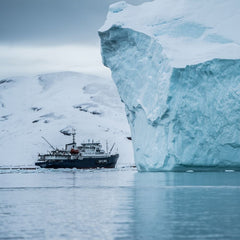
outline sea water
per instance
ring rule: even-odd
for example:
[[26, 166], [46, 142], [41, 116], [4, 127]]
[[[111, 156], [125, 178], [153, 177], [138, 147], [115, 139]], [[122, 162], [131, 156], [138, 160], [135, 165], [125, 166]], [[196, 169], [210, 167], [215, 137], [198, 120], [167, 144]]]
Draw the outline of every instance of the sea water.
[[0, 239], [82, 239], [145, 239], [240, 239], [240, 172], [215, 172], [155, 173], [139, 173], [134, 169], [130, 169], [96, 170], [68, 170], [4, 171], [0, 172]]

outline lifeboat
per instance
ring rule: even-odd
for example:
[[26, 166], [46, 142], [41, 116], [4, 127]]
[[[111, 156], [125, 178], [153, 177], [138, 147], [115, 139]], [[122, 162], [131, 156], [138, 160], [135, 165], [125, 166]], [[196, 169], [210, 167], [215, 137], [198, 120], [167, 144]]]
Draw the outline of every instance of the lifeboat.
[[72, 148], [70, 152], [72, 154], [78, 154], [79, 152], [79, 150], [75, 149]]

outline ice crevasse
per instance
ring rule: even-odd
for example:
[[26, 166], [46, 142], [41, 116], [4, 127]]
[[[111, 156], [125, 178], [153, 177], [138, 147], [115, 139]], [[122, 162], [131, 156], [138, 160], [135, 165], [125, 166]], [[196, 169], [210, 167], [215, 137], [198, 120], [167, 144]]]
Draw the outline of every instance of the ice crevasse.
[[240, 0], [204, 0], [200, 1], [186, 0], [157, 0], [137, 6], [130, 5], [123, 1], [110, 6], [105, 24], [99, 31], [102, 55], [104, 65], [111, 69], [113, 79], [117, 86], [121, 98], [125, 105], [128, 121], [130, 125], [133, 143], [135, 161], [139, 171], [166, 171], [179, 170], [187, 168], [230, 169], [240, 169], [240, 26]]

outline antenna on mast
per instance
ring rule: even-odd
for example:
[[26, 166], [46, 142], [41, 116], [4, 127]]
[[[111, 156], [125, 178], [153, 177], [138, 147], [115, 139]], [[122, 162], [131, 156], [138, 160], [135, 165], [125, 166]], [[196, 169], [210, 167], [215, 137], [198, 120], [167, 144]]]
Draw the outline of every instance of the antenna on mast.
[[73, 134], [72, 132], [73, 140], [73, 144], [76, 144], [75, 138], [76, 132], [75, 128], [74, 130], [73, 128]]

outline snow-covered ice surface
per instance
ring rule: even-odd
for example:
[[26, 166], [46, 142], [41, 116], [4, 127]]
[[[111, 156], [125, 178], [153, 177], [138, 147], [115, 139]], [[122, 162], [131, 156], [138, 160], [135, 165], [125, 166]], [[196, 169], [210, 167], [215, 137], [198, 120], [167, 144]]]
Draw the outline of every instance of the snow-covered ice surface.
[[17, 77], [4, 79], [0, 80], [0, 166], [13, 165], [33, 165], [37, 158], [38, 153], [44, 153], [51, 148], [43, 140], [41, 136], [45, 136], [55, 147], [62, 148], [67, 143], [72, 141], [72, 137], [67, 136], [60, 133], [61, 129], [65, 134], [74, 127], [77, 132], [76, 141], [79, 143], [84, 140], [93, 139], [102, 141], [104, 148], [107, 139], [110, 145], [116, 142], [120, 155], [117, 166], [133, 164], [132, 143], [126, 138], [130, 136], [130, 132], [124, 110], [124, 106], [121, 102], [116, 88], [110, 79], [101, 78], [96, 76], [87, 75], [75, 72], [60, 72], [58, 73], [45, 74], [29, 77]]
[[101, 41], [103, 64], [111, 69], [113, 78], [118, 88], [119, 93], [125, 105], [133, 140], [135, 161], [139, 170], [143, 171], [176, 170], [187, 167], [239, 169], [240, 165], [240, 36], [239, 26], [240, 18], [240, 2], [236, 0], [205, 0], [201, 1], [183, 0], [159, 0], [136, 6], [132, 6], [123, 1], [110, 6], [106, 22], [99, 32]]
[[123, 1], [110, 6], [106, 22], [100, 30], [101, 33], [108, 30], [114, 25], [144, 33], [157, 41], [162, 46], [164, 53], [170, 61], [172, 67], [185, 67], [185, 66], [199, 63], [216, 58], [238, 59], [240, 55], [240, 33], [239, 29], [240, 7], [240, 2], [237, 0], [203, 0], [199, 1], [185, 0], [156, 0], [154, 1], [145, 3], [139, 6], [132, 6]]

